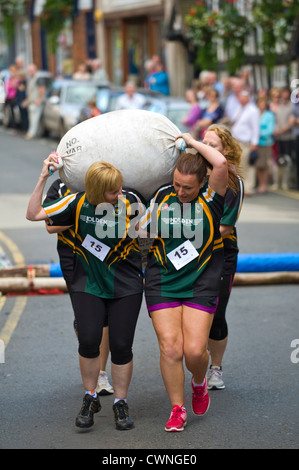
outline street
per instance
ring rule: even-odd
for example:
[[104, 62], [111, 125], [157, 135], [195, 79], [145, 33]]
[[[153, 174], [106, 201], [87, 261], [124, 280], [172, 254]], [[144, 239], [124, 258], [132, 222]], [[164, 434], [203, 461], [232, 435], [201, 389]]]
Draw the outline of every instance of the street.
[[[131, 431], [121, 432], [115, 429], [112, 410], [113, 396], [101, 397], [102, 411], [95, 416], [95, 424], [88, 432], [75, 428], [75, 418], [81, 406], [83, 393], [77, 355], [77, 340], [73, 330], [73, 313], [68, 295], [0, 296], [0, 340], [5, 338], [5, 360], [0, 363], [0, 449], [101, 449], [100, 459], [116, 450], [136, 452], [141, 449], [156, 451], [160, 450], [199, 455], [199, 450], [208, 449], [297, 449], [299, 444], [299, 323], [298, 318], [299, 290], [296, 284], [284, 285], [234, 286], [228, 308], [229, 340], [223, 366], [226, 388], [222, 391], [210, 391], [211, 405], [207, 414], [200, 419], [191, 412], [191, 375], [186, 371], [185, 396], [189, 422], [183, 433], [165, 433], [164, 427], [171, 410], [160, 373], [158, 343], [144, 303], [138, 321], [134, 345], [134, 370], [127, 403], [136, 426]], [[0, 150], [0, 247], [12, 264], [32, 264], [57, 263], [56, 237], [47, 233], [42, 222], [33, 223], [26, 220], [25, 216], [28, 200], [36, 182], [44, 159], [58, 145], [54, 140], [40, 139], [29, 142], [0, 128], [1, 145]], [[299, 252], [299, 193], [269, 193], [246, 199], [238, 225], [240, 253], [276, 253]]]

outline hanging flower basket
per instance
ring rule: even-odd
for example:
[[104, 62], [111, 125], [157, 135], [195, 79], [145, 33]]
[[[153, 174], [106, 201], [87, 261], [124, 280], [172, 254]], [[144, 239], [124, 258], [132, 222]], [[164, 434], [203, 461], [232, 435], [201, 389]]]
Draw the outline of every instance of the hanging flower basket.
[[72, 17], [74, 9], [74, 0], [63, 0], [58, 2], [55, 0], [46, 0], [40, 17], [41, 24], [43, 28], [47, 33], [48, 42], [51, 51], [55, 53], [57, 46], [57, 41], [58, 37], [65, 25], [66, 19]]
[[245, 54], [244, 47], [249, 34], [253, 31], [253, 26], [247, 17], [240, 14], [236, 7], [234, 5], [234, 1], [230, 0], [223, 4], [223, 8], [218, 18], [218, 26], [217, 35], [222, 41], [223, 47], [227, 57], [227, 71], [231, 74], [235, 74], [238, 69], [245, 63]]
[[215, 36], [217, 32], [218, 24], [218, 11], [208, 11], [203, 2], [198, 1], [193, 9], [191, 9], [185, 18], [185, 23], [187, 27], [186, 35], [197, 48], [197, 57], [196, 62], [202, 69], [217, 70], [217, 45], [215, 40]]
[[254, 1], [252, 7], [252, 15], [254, 24], [260, 28], [262, 32], [262, 44], [264, 55], [265, 64], [268, 71], [271, 71], [276, 62], [277, 51], [276, 47], [278, 43], [285, 53], [290, 45], [292, 36], [296, 23], [296, 19], [299, 13], [299, 0], [283, 0], [279, 1], [267, 0], [260, 0], [258, 1]]

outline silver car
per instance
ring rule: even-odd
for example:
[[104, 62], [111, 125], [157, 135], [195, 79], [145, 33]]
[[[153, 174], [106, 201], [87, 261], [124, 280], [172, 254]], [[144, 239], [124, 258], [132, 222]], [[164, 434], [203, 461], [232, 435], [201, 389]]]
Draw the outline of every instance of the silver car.
[[40, 124], [40, 135], [55, 134], [61, 137], [70, 129], [80, 121], [80, 113], [82, 109], [90, 100], [94, 98], [98, 101], [99, 93], [104, 89], [109, 88], [109, 85], [105, 83], [99, 83], [92, 81], [59, 79], [54, 80], [47, 96]]
[[189, 132], [189, 128], [188, 128], [182, 124], [183, 119], [187, 116], [190, 110], [191, 105], [185, 99], [178, 97], [166, 96], [162, 96], [157, 99], [153, 98], [148, 101], [144, 107], [144, 109], [162, 114], [164, 115], [178, 127], [181, 132]]

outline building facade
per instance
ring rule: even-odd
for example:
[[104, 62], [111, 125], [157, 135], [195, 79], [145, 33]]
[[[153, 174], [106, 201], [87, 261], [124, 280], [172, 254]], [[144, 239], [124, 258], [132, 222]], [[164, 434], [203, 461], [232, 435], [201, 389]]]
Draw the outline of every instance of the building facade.
[[[204, 3], [210, 9], [220, 9], [224, 0], [207, 0], [200, 2], [193, 0], [74, 0], [71, 13], [64, 18], [64, 26], [59, 33], [55, 52], [50, 50], [47, 41], [48, 35], [41, 25], [41, 17], [46, 0], [23, 0], [26, 7], [23, 15], [16, 16], [14, 40], [8, 46], [0, 28], [0, 68], [7, 68], [14, 60], [16, 56], [22, 55], [26, 64], [34, 61], [40, 69], [46, 69], [57, 75], [71, 76], [81, 63], [96, 57], [101, 59], [111, 82], [117, 85], [122, 85], [128, 80], [134, 80], [138, 86], [142, 86], [147, 72], [145, 68], [146, 61], [154, 55], [160, 56], [168, 73], [172, 95], [183, 96], [186, 89], [198, 75], [200, 71], [195, 65], [195, 52], [186, 34], [185, 16], [197, 3]], [[290, 72], [282, 61], [273, 69], [270, 79], [263, 63], [263, 55], [260, 48], [261, 34], [258, 30], [255, 35], [248, 38], [246, 45], [246, 53], [247, 63], [252, 72], [256, 89], [271, 85], [284, 86], [290, 82]], [[298, 63], [299, 43], [297, 34], [292, 44], [291, 78], [298, 78]], [[234, 4], [244, 14], [250, 16], [252, 0], [235, 0]], [[219, 75], [225, 75], [225, 56], [220, 42], [218, 45]], [[57, 4], [61, 8], [70, 0], [60, 0]]]

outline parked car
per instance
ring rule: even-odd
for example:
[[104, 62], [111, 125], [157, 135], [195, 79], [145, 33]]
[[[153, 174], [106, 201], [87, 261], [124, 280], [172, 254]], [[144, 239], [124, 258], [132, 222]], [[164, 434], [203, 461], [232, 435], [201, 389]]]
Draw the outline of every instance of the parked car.
[[182, 98], [162, 95], [158, 98], [151, 98], [145, 105], [143, 109], [159, 113], [164, 115], [178, 127], [181, 132], [189, 132], [188, 128], [182, 124], [182, 120], [186, 117], [190, 110], [190, 103], [187, 102]]
[[[112, 87], [101, 90], [98, 96], [97, 104], [102, 113], [113, 111], [117, 109], [117, 101], [120, 96], [125, 93], [124, 87], [111, 86]], [[145, 88], [136, 88], [136, 92], [141, 94], [145, 96], [149, 101], [154, 98], [158, 98], [163, 95], [160, 93], [149, 90]]]
[[92, 81], [75, 80], [67, 79], [58, 79], [53, 81], [52, 85], [47, 96], [40, 124], [40, 134], [55, 134], [61, 137], [70, 129], [79, 122], [80, 113], [82, 109], [91, 99], [96, 98], [97, 104], [101, 92], [109, 88], [109, 83], [100, 83]]

